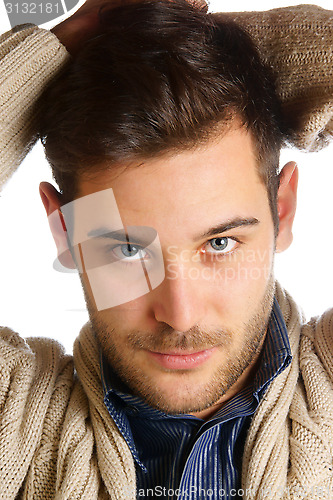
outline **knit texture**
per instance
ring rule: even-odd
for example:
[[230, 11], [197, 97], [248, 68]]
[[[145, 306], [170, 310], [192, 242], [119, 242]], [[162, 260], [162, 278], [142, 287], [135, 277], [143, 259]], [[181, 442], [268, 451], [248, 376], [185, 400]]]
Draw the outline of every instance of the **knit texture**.
[[38, 114], [36, 103], [43, 90], [66, 62], [70, 57], [66, 50], [51, 32], [34, 27], [15, 32], [11, 31], [0, 36], [0, 139], [1, 152], [0, 157], [0, 188], [9, 178], [20, 164], [36, 141], [37, 130], [36, 125]]
[[277, 297], [288, 328], [293, 360], [289, 368], [283, 372], [273, 383], [256, 413], [248, 433], [244, 452], [242, 481], [244, 489], [250, 491], [244, 498], [251, 499], [263, 498], [278, 499], [331, 499], [333, 492], [333, 374], [333, 310], [328, 311], [319, 319], [313, 319], [309, 324], [302, 326], [303, 321], [301, 313], [289, 295], [278, 286]]
[[[0, 499], [40, 499], [135, 500], [135, 467], [129, 448], [110, 416], [104, 403], [99, 363], [98, 343], [88, 323], [74, 343], [74, 356], [65, 355], [62, 347], [56, 341], [44, 338], [30, 338], [25, 341], [8, 329], [0, 329]], [[288, 328], [293, 356], [292, 364], [274, 380], [254, 416], [248, 434], [244, 450], [242, 481], [246, 499], [330, 499], [333, 494], [333, 310], [303, 326], [301, 313], [287, 293], [277, 286], [277, 297]]]
[[[293, 7], [275, 9], [263, 12], [244, 12], [230, 15], [237, 23], [247, 30], [255, 42], [263, 58], [272, 68], [277, 80], [277, 92], [282, 102], [285, 119], [287, 124], [291, 130], [289, 140], [292, 145], [304, 151], [317, 151], [328, 145], [333, 135], [333, 11], [323, 9], [314, 5], [300, 5]], [[216, 17], [225, 17], [222, 13]]]

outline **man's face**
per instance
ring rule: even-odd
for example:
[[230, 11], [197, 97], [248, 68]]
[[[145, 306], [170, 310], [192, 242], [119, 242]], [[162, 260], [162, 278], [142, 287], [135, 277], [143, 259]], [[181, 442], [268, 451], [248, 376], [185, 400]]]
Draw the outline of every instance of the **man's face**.
[[[274, 294], [274, 283], [272, 271], [275, 242], [273, 225], [266, 189], [258, 175], [255, 155], [250, 134], [240, 128], [233, 128], [223, 138], [208, 143], [205, 147], [173, 156], [151, 160], [136, 168], [128, 168], [117, 175], [104, 173], [96, 180], [81, 180], [79, 196], [84, 196], [108, 188], [113, 190], [124, 226], [149, 226], [157, 231], [163, 252], [166, 277], [158, 287], [137, 299], [103, 311], [97, 311], [87, 276], [81, 275], [92, 324], [104, 352], [116, 373], [132, 392], [140, 396], [150, 404], [168, 413], [198, 413], [210, 407], [221, 399], [256, 359], [265, 334]], [[135, 255], [138, 249], [132, 246], [128, 264], [135, 266]], [[124, 245], [118, 247], [117, 252], [124, 250]]]
[[[78, 197], [103, 193], [111, 188], [120, 226], [149, 230], [158, 235], [165, 268], [165, 279], [148, 293], [138, 294], [136, 300], [128, 300], [103, 310], [96, 305], [96, 288], [92, 287], [89, 274], [82, 272], [81, 277], [92, 325], [103, 350], [115, 373], [130, 391], [140, 396], [151, 405], [169, 413], [192, 413], [204, 418], [248, 383], [253, 375], [265, 335], [274, 295], [273, 263], [275, 250], [281, 251], [289, 246], [292, 236], [291, 229], [296, 205], [297, 171], [293, 162], [283, 168], [278, 198], [279, 232], [276, 240], [266, 188], [259, 178], [255, 153], [251, 135], [236, 125], [224, 135], [195, 150], [146, 161], [139, 165], [101, 174], [95, 179], [81, 179]], [[154, 259], [150, 248], [143, 248], [135, 241], [123, 242], [115, 241], [107, 250], [127, 267], [123, 280], [106, 273], [99, 273], [105, 292], [117, 294], [114, 284], [119, 282], [119, 289], [123, 293], [129, 276], [134, 284], [143, 263], [148, 272]], [[53, 187], [44, 182], [41, 186], [41, 195], [48, 214], [55, 214], [61, 202]], [[60, 225], [50, 223], [59, 253], [63, 252], [65, 241]], [[84, 220], [90, 219], [90, 213], [100, 213], [104, 222], [117, 217], [102, 205], [85, 213]]]

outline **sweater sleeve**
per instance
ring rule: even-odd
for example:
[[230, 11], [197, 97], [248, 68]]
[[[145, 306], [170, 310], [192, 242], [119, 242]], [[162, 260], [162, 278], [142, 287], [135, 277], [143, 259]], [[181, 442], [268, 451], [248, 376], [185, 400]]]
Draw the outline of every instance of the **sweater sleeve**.
[[36, 141], [36, 118], [38, 114], [36, 103], [40, 95], [45, 87], [59, 71], [70, 57], [68, 53], [53, 33], [33, 26], [22, 30], [16, 28], [0, 36], [0, 189], [19, 165]]
[[[15, 500], [19, 492], [25, 491], [24, 498], [42, 498], [46, 500], [54, 498], [56, 483], [56, 469], [59, 441], [73, 384], [74, 369], [72, 356], [66, 355], [62, 346], [55, 341], [47, 338], [32, 338], [24, 340], [16, 333], [6, 328], [0, 328], [0, 499]], [[31, 492], [27, 495], [27, 488]]]
[[294, 7], [280, 8], [262, 12], [246, 12], [227, 14], [214, 14], [217, 20], [230, 16], [233, 20], [246, 29], [256, 43], [263, 58], [272, 67], [277, 79], [277, 91], [281, 100], [286, 121], [291, 130], [290, 143], [298, 148], [307, 151], [317, 151], [326, 146], [333, 139], [333, 11], [323, 9], [314, 5], [299, 5]]

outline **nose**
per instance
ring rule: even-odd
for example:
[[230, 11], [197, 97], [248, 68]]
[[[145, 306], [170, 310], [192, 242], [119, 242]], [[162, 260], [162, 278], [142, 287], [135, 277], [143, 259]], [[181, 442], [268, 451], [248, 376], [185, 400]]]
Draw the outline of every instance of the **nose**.
[[174, 264], [171, 271], [166, 267], [166, 275], [164, 280], [156, 289], [151, 292], [151, 309], [156, 321], [165, 323], [172, 327], [176, 331], [184, 332], [197, 325], [203, 322], [205, 311], [205, 303], [200, 288], [200, 281], [191, 278], [188, 268], [183, 264]]

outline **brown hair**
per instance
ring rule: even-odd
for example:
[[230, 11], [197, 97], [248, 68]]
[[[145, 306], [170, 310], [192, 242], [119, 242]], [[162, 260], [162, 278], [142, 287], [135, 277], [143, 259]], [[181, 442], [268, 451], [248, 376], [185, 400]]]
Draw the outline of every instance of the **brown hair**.
[[266, 185], [276, 231], [278, 226], [276, 199], [279, 180], [278, 174], [279, 156], [283, 138], [279, 103], [276, 96], [273, 76], [261, 60], [250, 38], [245, 32], [226, 17], [217, 24], [213, 15], [185, 0], [154, 0], [118, 8], [100, 13], [105, 32], [88, 42], [47, 90], [42, 99], [44, 109], [40, 125], [42, 142], [55, 179], [67, 203], [76, 196], [78, 178], [83, 174], [96, 175], [100, 169], [111, 169], [122, 163], [146, 159], [167, 153], [192, 148], [210, 138], [223, 123], [228, 124], [236, 115], [253, 134], [258, 154], [259, 174]]

